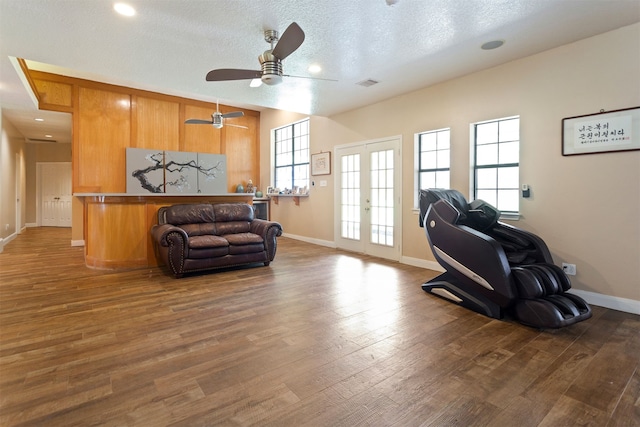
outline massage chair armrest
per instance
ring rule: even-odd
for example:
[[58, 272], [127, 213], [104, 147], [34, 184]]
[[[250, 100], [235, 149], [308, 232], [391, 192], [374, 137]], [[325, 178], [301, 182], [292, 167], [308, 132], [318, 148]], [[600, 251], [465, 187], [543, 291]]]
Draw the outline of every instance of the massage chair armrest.
[[171, 224], [163, 224], [161, 225], [154, 225], [151, 230], [152, 237], [157, 244], [161, 246], [168, 247], [170, 244], [170, 239], [174, 240], [173, 243], [179, 243], [173, 236], [178, 237], [176, 238], [183, 241], [179, 244], [186, 248], [188, 240], [188, 236], [186, 232], [182, 228], [175, 226]]
[[265, 240], [269, 237], [269, 233], [273, 233], [273, 237], [277, 237], [282, 235], [282, 229], [281, 225], [277, 222], [254, 218], [250, 224], [250, 232], [261, 236]]
[[539, 236], [524, 230], [499, 221], [498, 221], [495, 227], [505, 229], [508, 233], [528, 241], [532, 244], [536, 251], [530, 255], [535, 258], [535, 262], [542, 263], [554, 264], [553, 258], [545, 242]]

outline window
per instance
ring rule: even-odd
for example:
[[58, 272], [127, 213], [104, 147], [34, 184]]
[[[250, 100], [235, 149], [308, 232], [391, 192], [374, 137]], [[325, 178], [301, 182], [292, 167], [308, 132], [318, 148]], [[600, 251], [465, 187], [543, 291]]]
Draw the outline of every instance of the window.
[[304, 188], [309, 186], [309, 118], [305, 120], [282, 127], [274, 130], [275, 162], [275, 187], [282, 189]]
[[437, 188], [443, 188], [448, 189], [450, 186], [450, 129], [447, 129], [425, 132], [418, 135], [418, 189]]
[[473, 124], [474, 138], [474, 186], [473, 191], [475, 199], [481, 199], [498, 208], [501, 212], [510, 213], [518, 213], [519, 209], [519, 116]]

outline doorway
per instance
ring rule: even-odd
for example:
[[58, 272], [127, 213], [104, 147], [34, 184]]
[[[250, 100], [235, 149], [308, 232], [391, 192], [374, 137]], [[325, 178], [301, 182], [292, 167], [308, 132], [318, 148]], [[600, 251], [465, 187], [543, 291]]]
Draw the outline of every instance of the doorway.
[[36, 170], [37, 190], [37, 226], [72, 227], [72, 170], [70, 162], [38, 162]]
[[401, 136], [336, 147], [336, 187], [337, 201], [336, 205], [334, 238], [338, 248], [367, 254], [393, 260], [399, 260], [401, 255], [401, 193], [400, 189], [401, 165]]

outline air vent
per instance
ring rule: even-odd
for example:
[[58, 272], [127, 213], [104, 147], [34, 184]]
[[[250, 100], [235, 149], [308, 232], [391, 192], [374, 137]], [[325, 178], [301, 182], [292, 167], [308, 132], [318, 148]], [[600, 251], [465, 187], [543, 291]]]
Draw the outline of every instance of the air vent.
[[372, 79], [367, 79], [357, 83], [357, 85], [359, 85], [365, 87], [369, 87], [379, 83], [380, 82]]
[[27, 143], [57, 143], [57, 140], [49, 139], [42, 139], [32, 138], [28, 138], [27, 141]]

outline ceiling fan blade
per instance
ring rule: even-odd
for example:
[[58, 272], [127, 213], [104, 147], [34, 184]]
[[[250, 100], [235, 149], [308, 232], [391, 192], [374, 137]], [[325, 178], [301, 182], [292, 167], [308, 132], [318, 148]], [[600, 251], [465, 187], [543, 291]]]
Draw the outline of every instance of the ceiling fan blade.
[[189, 119], [185, 121], [185, 124], [213, 124], [213, 121], [210, 121], [198, 119]]
[[231, 118], [240, 117], [244, 116], [244, 113], [240, 111], [236, 112], [233, 112], [222, 114], [222, 117], [226, 119], [227, 118]]
[[333, 79], [329, 79], [316, 77], [308, 76], [303, 76], [289, 75], [283, 74], [283, 77], [301, 78], [308, 79], [318, 80], [327, 81], [332, 81], [336, 82], [339, 80]]
[[262, 72], [261, 71], [242, 69], [216, 69], [207, 73], [206, 77], [206, 81], [216, 81], [239, 80], [261, 78]]
[[282, 35], [272, 51], [272, 54], [279, 59], [282, 60], [298, 49], [305, 39], [305, 35], [303, 31], [296, 22], [292, 22]]
[[246, 126], [238, 125], [229, 123], [225, 123], [225, 126], [235, 127], [239, 128], [248, 129], [248, 127]]

